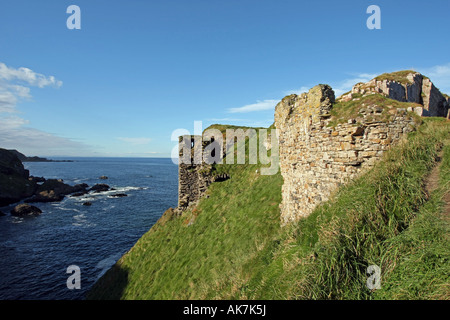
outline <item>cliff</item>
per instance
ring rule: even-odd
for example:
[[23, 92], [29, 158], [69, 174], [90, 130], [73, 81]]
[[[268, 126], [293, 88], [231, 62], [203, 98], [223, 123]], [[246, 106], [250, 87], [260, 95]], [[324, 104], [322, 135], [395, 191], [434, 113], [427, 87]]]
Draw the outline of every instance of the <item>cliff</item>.
[[29, 197], [36, 191], [36, 184], [29, 181], [29, 171], [25, 169], [22, 163], [15, 153], [0, 148], [0, 207], [8, 205], [19, 201], [24, 198]]
[[[62, 180], [38, 178], [31, 176], [28, 170], [24, 168], [21, 158], [30, 159], [19, 152], [15, 150], [8, 150], [0, 148], [0, 207], [6, 206], [12, 204], [25, 200], [29, 202], [46, 202], [61, 201], [67, 195], [75, 193], [87, 193], [87, 185], [81, 184], [72, 186], [65, 184]], [[32, 157], [33, 161], [53, 161], [40, 158], [36, 159]]]
[[71, 160], [52, 160], [45, 158], [34, 156], [30, 157], [23, 154], [16, 150], [7, 150], [14, 154], [18, 157], [20, 161], [25, 162], [74, 162]]

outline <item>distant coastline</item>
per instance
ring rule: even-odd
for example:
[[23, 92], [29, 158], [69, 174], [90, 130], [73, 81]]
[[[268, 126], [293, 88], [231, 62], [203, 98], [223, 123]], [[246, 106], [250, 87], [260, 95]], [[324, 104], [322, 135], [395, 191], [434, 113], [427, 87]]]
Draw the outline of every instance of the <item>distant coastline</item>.
[[36, 156], [29, 157], [23, 154], [16, 150], [7, 150], [13, 153], [23, 162], [74, 162], [74, 160], [54, 160]]

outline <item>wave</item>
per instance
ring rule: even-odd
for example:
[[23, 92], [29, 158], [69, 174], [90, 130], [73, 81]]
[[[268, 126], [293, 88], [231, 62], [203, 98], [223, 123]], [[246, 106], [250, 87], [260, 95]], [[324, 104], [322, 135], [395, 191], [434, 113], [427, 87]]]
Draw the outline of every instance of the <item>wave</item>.
[[121, 258], [122, 254], [114, 254], [98, 262], [95, 268], [100, 269], [101, 269], [101, 271], [97, 276], [96, 280], [97, 280], [108, 270]]

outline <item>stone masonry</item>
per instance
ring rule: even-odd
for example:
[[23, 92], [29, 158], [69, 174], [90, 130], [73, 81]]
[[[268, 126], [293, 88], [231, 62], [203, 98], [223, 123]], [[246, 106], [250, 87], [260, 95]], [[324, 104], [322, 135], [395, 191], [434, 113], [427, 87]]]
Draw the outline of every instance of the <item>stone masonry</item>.
[[378, 80], [375, 78], [366, 83], [359, 83], [353, 86], [352, 91], [338, 98], [343, 101], [349, 101], [357, 94], [365, 95], [379, 93], [384, 95], [389, 98], [402, 102], [414, 102], [423, 106], [414, 110], [419, 116], [429, 116], [446, 117], [449, 111], [450, 104], [449, 99], [442, 94], [434, 85], [429, 78], [425, 77], [421, 74], [416, 72], [412, 72], [406, 75], [406, 80], [402, 81], [386, 80]]
[[[308, 93], [286, 96], [275, 108], [275, 125], [279, 132], [280, 168], [284, 181], [282, 189], [281, 218], [282, 225], [309, 215], [318, 204], [329, 199], [330, 195], [341, 185], [354, 178], [364, 170], [372, 167], [390, 145], [399, 140], [407, 133], [414, 130], [414, 117], [404, 109], [397, 109], [391, 110], [392, 117], [389, 122], [368, 122], [363, 121], [358, 124], [352, 119], [335, 127], [327, 126], [330, 121], [330, 113], [335, 99], [334, 92], [329, 85], [319, 85], [312, 88]], [[373, 106], [372, 112], [381, 112], [377, 106]]]
[[[191, 135], [179, 136], [179, 163], [178, 168], [179, 172], [178, 201], [178, 206], [176, 210], [177, 214], [182, 214], [189, 206], [194, 205], [204, 196], [209, 185], [214, 182], [223, 181], [231, 178], [225, 174], [214, 174], [213, 166], [202, 161], [204, 156], [207, 151], [204, 149], [213, 141], [204, 141], [202, 136]], [[182, 150], [190, 150], [189, 154], [184, 155]]]

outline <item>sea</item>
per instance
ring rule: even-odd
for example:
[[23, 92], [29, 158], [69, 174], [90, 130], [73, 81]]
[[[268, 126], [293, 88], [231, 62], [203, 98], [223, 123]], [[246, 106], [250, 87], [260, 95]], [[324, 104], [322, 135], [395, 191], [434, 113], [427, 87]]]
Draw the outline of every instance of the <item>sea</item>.
[[[41, 209], [43, 213], [35, 217], [13, 217], [9, 213], [13, 206], [0, 208], [6, 215], [0, 217], [0, 300], [83, 300], [94, 283], [148, 231], [168, 208], [177, 206], [178, 180], [178, 167], [168, 158], [65, 158], [74, 162], [24, 162], [25, 168], [29, 170], [31, 175], [48, 179], [62, 179], [66, 183], [72, 185], [86, 183], [90, 187], [99, 183], [105, 183], [116, 190], [95, 194], [90, 194], [80, 197], [66, 196], [62, 202], [32, 204]], [[126, 193], [127, 197], [112, 197], [118, 193]], [[92, 206], [84, 206], [84, 202], [91, 202]], [[106, 175], [107, 180], [99, 179]], [[76, 279], [80, 280], [77, 286]]]

